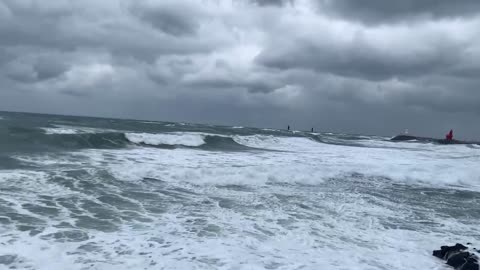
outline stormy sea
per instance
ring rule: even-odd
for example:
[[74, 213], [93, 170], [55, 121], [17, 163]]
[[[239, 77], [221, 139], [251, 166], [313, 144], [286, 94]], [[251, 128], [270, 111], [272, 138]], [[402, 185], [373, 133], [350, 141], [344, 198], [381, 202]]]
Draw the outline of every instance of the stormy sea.
[[0, 269], [62, 270], [89, 269], [311, 269], [450, 269], [443, 261], [432, 257], [432, 251], [441, 245], [468, 242], [480, 244], [480, 145], [444, 145], [414, 142], [391, 142], [389, 137], [238, 127], [14, 113], [0, 113]]

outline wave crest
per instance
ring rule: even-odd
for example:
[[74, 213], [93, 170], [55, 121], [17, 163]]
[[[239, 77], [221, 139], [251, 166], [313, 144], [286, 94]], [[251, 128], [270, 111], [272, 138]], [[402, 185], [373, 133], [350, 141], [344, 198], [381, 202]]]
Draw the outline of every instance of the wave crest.
[[194, 147], [197, 147], [205, 144], [205, 135], [201, 134], [185, 133], [166, 133], [162, 134], [140, 133], [127, 133], [125, 135], [128, 140], [133, 143], [138, 144], [143, 144], [155, 146], [164, 145], [171, 145], [173, 146], [178, 145]]

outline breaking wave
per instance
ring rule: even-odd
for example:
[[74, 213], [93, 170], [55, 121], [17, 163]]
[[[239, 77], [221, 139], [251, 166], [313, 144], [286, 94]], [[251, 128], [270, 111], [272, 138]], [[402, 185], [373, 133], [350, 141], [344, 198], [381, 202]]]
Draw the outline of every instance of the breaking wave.
[[[12, 151], [16, 152], [29, 151], [53, 151], [89, 149], [118, 149], [137, 146], [169, 149], [182, 148], [195, 148], [213, 151], [239, 151], [257, 149], [261, 148], [268, 149], [277, 141], [273, 136], [257, 136], [266, 138], [269, 140], [263, 144], [257, 143], [249, 143], [252, 139], [247, 136], [231, 136], [215, 134], [190, 132], [152, 133], [145, 133], [125, 132], [105, 130], [69, 128], [38, 128], [40, 129], [17, 127], [11, 127], [8, 131], [1, 134], [2, 142], [10, 142], [0, 144], [0, 150], [7, 152]], [[257, 139], [257, 141], [262, 141], [262, 139]]]
[[144, 144], [157, 146], [162, 145], [179, 145], [196, 147], [205, 144], [205, 135], [200, 134], [178, 133], [157, 134], [139, 133], [127, 133], [126, 138], [131, 142], [138, 144]]
[[[374, 148], [413, 148], [403, 144], [386, 144], [383, 139], [349, 135], [339, 136], [324, 134], [311, 134], [291, 136], [264, 134], [249, 135], [230, 133], [223, 134], [191, 131], [187, 132], [178, 131], [174, 132], [162, 132], [154, 133], [117, 130], [68, 126], [57, 126], [36, 128], [17, 126], [11, 126], [6, 129], [0, 131], [0, 150], [6, 152], [41, 151], [54, 151], [90, 149], [120, 149], [130, 147], [147, 147], [167, 149], [186, 148], [191, 148], [212, 151], [239, 151], [258, 150], [308, 152], [314, 152], [328, 145], [350, 146]], [[474, 149], [475, 146], [468, 146]]]

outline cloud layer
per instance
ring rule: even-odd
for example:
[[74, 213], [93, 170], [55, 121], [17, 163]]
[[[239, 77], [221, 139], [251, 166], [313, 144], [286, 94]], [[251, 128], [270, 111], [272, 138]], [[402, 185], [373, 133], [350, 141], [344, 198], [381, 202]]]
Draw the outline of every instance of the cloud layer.
[[84, 1], [64, 0], [2, 0], [0, 6], [0, 109], [42, 112], [242, 125], [281, 127], [288, 125], [301, 129], [328, 130], [391, 135], [406, 128], [419, 134], [436, 135], [451, 127], [459, 130], [464, 137], [476, 138], [480, 132], [477, 122], [480, 115], [480, 4], [474, 0], [446, 1], [406, 1], [392, 2], [376, 0], [357, 1], [351, 0], [147, 0], [143, 1], [125, 0]]

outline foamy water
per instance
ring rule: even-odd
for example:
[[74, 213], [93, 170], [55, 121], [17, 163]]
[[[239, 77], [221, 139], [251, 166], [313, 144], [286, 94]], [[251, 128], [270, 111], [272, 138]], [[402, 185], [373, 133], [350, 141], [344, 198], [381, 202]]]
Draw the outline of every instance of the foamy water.
[[115, 132], [115, 130], [104, 129], [100, 128], [80, 127], [61, 125], [55, 125], [55, 127], [46, 127], [42, 128], [45, 132], [45, 133], [50, 135], [55, 134], [77, 134], [100, 133]]
[[145, 144], [154, 145], [174, 145], [195, 146], [199, 146], [205, 143], [204, 139], [205, 135], [201, 134], [189, 133], [176, 133], [156, 134], [134, 133], [127, 133], [126, 136], [128, 140], [134, 143], [141, 144], [141, 143]]
[[[121, 136], [105, 137], [78, 137], [82, 140], [91, 139], [84, 148], [10, 153], [9, 157], [18, 163], [0, 171], [0, 268], [35, 269], [301, 269], [449, 269], [430, 252], [441, 245], [459, 242], [478, 243], [479, 197], [480, 188], [479, 149], [468, 145], [443, 145], [389, 142], [381, 138], [366, 137], [342, 144], [342, 137], [337, 137], [333, 143], [321, 143], [320, 138], [309, 136], [284, 136], [280, 134], [226, 133], [219, 128], [215, 134], [210, 130], [141, 132], [149, 128], [141, 126], [124, 134], [125, 145], [118, 144]], [[101, 139], [116, 140], [118, 147], [89, 147]], [[174, 148], [159, 148], [158, 145], [169, 145]], [[228, 144], [241, 146], [232, 149]]]

